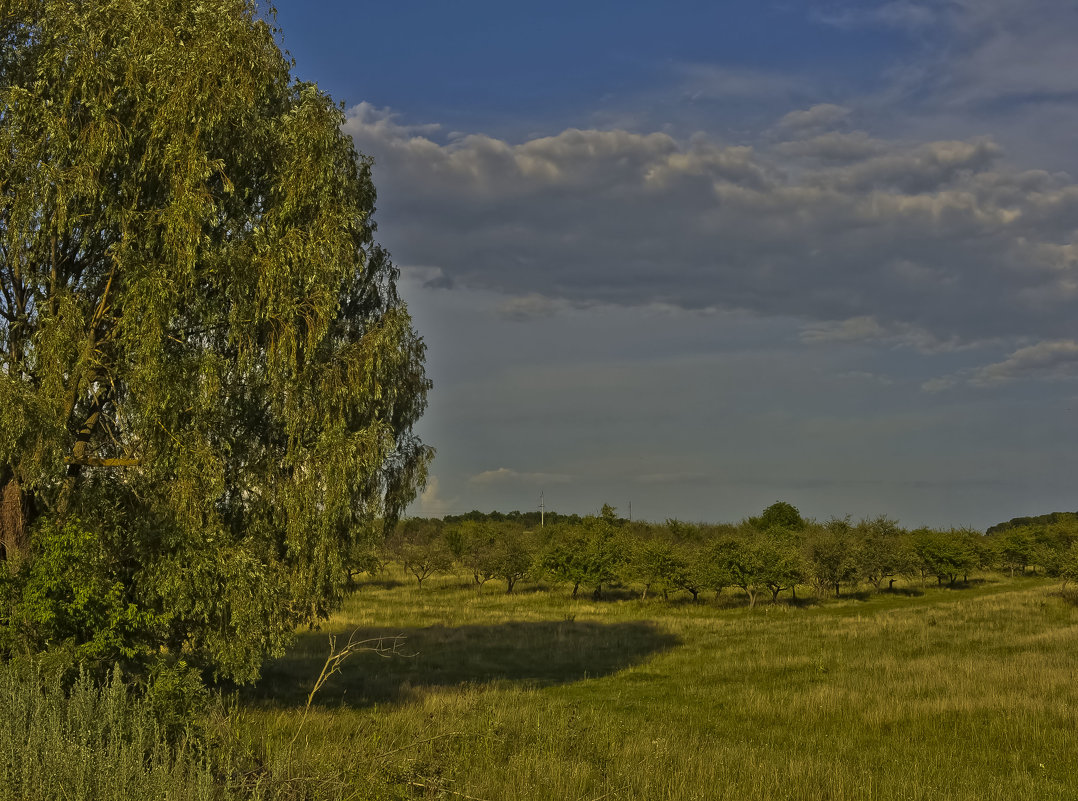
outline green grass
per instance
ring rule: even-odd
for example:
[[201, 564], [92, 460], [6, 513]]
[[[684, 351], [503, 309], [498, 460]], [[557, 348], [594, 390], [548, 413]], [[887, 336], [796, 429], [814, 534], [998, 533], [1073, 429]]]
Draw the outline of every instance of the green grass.
[[[271, 760], [290, 755], [297, 775], [321, 773], [326, 795], [343, 798], [614, 799], [1022, 799], [1075, 799], [1078, 737], [1078, 609], [1044, 580], [992, 578], [964, 589], [916, 588], [910, 593], [861, 594], [818, 604], [764, 606], [748, 611], [734, 594], [696, 605], [683, 601], [571, 600], [563, 589], [505, 595], [489, 588], [481, 595], [451, 579], [422, 589], [390, 581], [363, 586], [323, 631], [304, 634], [287, 657], [268, 667], [264, 683], [243, 697], [242, 724]], [[328, 634], [358, 631], [365, 637], [404, 634], [403, 655], [355, 654], [319, 692], [304, 721], [305, 698], [328, 653]]]

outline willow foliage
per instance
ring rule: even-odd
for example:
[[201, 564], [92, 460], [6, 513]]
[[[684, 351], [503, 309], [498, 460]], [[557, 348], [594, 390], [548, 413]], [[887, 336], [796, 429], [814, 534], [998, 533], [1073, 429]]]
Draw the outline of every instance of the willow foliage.
[[[0, 533], [7, 566], [0, 571], [8, 602], [0, 612], [0, 650], [100, 641], [99, 620], [125, 620], [118, 657], [137, 660], [165, 652], [239, 681], [253, 679], [263, 656], [281, 649], [290, 628], [330, 610], [345, 576], [342, 556], [377, 519], [391, 519], [422, 482], [430, 452], [411, 430], [427, 403], [423, 345], [395, 288], [396, 270], [373, 238], [374, 191], [369, 166], [342, 132], [343, 111], [313, 85], [293, 81], [272, 24], [250, 0], [0, 0]], [[108, 611], [49, 625], [34, 623], [44, 599], [62, 605], [96, 586], [109, 586]], [[78, 560], [49, 558], [49, 547], [78, 551]]]

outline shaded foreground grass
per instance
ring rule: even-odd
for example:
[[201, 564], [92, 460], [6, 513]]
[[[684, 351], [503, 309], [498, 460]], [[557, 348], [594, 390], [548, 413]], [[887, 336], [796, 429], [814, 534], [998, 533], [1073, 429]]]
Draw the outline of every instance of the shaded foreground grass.
[[[783, 605], [748, 610], [715, 604], [571, 600], [560, 592], [484, 596], [448, 582], [419, 592], [409, 587], [363, 587], [322, 633], [305, 635], [288, 657], [268, 669], [266, 682], [244, 700], [243, 723], [271, 757], [294, 745], [297, 770], [337, 777], [328, 787], [339, 797], [545, 799], [1075, 799], [1078, 793], [1078, 610], [1043, 582], [998, 580], [959, 590], [930, 588], [915, 598], [895, 594], [852, 598], [799, 608]], [[407, 658], [358, 654], [321, 692], [300, 731], [301, 704], [328, 651], [327, 632], [405, 633]]]

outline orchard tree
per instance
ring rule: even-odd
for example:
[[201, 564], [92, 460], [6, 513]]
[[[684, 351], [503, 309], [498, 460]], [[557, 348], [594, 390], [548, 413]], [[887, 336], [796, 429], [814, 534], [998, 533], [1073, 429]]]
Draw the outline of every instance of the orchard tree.
[[506, 582], [508, 595], [512, 593], [517, 582], [527, 577], [533, 572], [537, 549], [536, 544], [536, 534], [532, 531], [525, 530], [520, 525], [509, 525], [501, 528], [496, 532], [493, 550], [493, 576]]
[[884, 579], [889, 581], [889, 589], [893, 587], [894, 582], [897, 576], [910, 572], [914, 557], [905, 543], [903, 538], [904, 532], [894, 520], [881, 515], [871, 519], [862, 519], [853, 530], [857, 543], [854, 550], [858, 564], [857, 571], [879, 592]]
[[394, 531], [387, 539], [386, 548], [390, 556], [400, 562], [404, 569], [415, 577], [420, 591], [424, 581], [434, 575], [448, 572], [453, 564], [453, 554], [443, 534], [443, 522], [435, 518], [409, 518], [398, 523]]
[[730, 585], [740, 588], [747, 596], [750, 608], [755, 607], [757, 597], [767, 584], [769, 566], [765, 560], [770, 556], [760, 546], [757, 535], [744, 533], [740, 536], [725, 538], [714, 545], [713, 553], [718, 568], [728, 578]]
[[539, 569], [557, 581], [573, 584], [572, 597], [576, 598], [581, 585], [594, 587], [593, 598], [601, 598], [602, 586], [618, 578], [626, 556], [622, 541], [618, 535], [613, 508], [604, 504], [603, 512], [598, 516], [588, 516], [578, 525], [568, 524], [556, 526], [539, 560]]
[[762, 583], [771, 593], [771, 604], [776, 603], [780, 593], [789, 590], [796, 596], [796, 586], [805, 579], [806, 571], [805, 561], [798, 542], [789, 532], [783, 529], [774, 528], [758, 538], [755, 544], [760, 562], [763, 566]]
[[446, 532], [446, 541], [453, 556], [461, 562], [472, 574], [476, 587], [477, 593], [481, 593], [483, 584], [492, 579], [497, 571], [496, 534], [495, 524], [481, 520], [465, 520]]
[[[342, 128], [343, 110], [314, 85], [293, 81], [272, 22], [261, 16], [255, 0], [0, 0], [0, 484], [4, 598], [0, 599], [0, 649], [14, 650], [21, 639], [110, 642], [101, 657], [183, 659], [221, 677], [253, 681], [264, 656], [282, 651], [292, 627], [329, 613], [348, 574], [344, 560], [358, 533], [392, 521], [422, 483], [431, 452], [412, 432], [426, 402], [424, 347], [396, 290], [397, 271], [374, 239], [374, 199], [369, 160], [358, 156]], [[90, 617], [109, 632], [33, 619], [36, 596], [62, 606], [99, 591], [104, 610]], [[81, 557], [68, 563], [56, 555], [73, 551]]]
[[624, 578], [629, 581], [634, 581], [643, 584], [642, 601], [653, 589], [667, 599], [670, 590], [680, 586], [680, 578], [684, 570], [684, 565], [674, 543], [661, 535], [633, 541], [628, 550], [628, 559], [624, 566]]
[[805, 547], [808, 569], [813, 585], [818, 595], [828, 589], [833, 589], [837, 598], [840, 594], [842, 584], [855, 584], [858, 578], [858, 555], [850, 528], [844, 521], [831, 519], [827, 525], [813, 529], [808, 538]]

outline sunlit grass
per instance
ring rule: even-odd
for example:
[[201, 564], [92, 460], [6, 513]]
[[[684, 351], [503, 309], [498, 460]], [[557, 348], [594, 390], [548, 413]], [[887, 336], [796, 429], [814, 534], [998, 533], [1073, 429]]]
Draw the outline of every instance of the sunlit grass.
[[500, 594], [488, 587], [482, 596], [451, 579], [418, 591], [410, 585], [364, 585], [323, 631], [303, 636], [290, 656], [268, 670], [265, 684], [245, 700], [244, 723], [265, 737], [270, 753], [292, 741], [306, 694], [328, 651], [329, 632], [405, 633], [404, 656], [356, 655], [320, 694], [297, 739], [304, 760], [337, 776], [340, 796], [437, 798], [442, 790], [483, 799], [884, 799], [1073, 799], [1078, 743], [1078, 609], [1053, 593], [1049, 582], [992, 579], [963, 590], [911, 587], [915, 594], [862, 595], [798, 607], [782, 605], [746, 610], [734, 594], [704, 603], [571, 600], [565, 590]]

